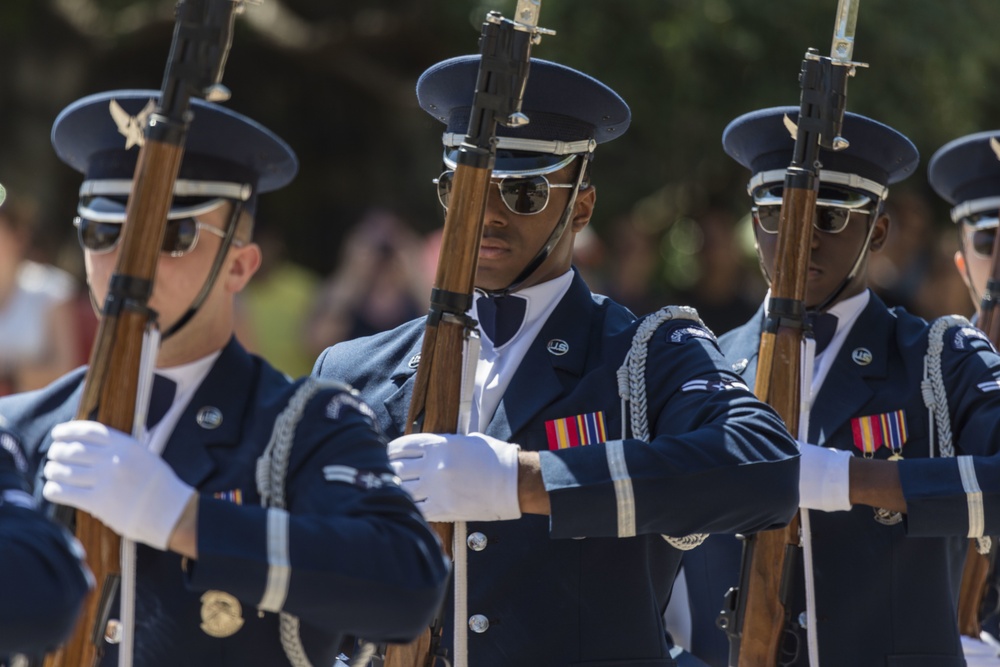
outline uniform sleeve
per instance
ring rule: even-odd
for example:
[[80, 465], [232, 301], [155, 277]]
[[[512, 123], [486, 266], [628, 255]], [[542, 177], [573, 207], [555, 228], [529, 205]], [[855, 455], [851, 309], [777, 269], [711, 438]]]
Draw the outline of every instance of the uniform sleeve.
[[92, 584], [92, 577], [83, 562], [83, 552], [78, 543], [65, 529], [51, 521], [37, 510], [21, 472], [16, 464], [10, 434], [3, 434], [0, 438], [0, 557], [0, 587], [3, 603], [0, 607], [0, 653], [42, 653], [58, 644], [70, 633], [84, 598]]
[[366, 414], [368, 409], [349, 393], [325, 391], [312, 398], [298, 425], [287, 482], [287, 509], [242, 506], [205, 496], [199, 500], [198, 561], [188, 570], [189, 586], [197, 590], [223, 589], [270, 612], [286, 611], [299, 617], [301, 621], [374, 640], [408, 641], [424, 629], [439, 606], [444, 592], [449, 567], [436, 538], [394, 476], [388, 464], [384, 443]]
[[731, 373], [710, 332], [691, 323], [660, 327], [650, 342], [646, 370], [646, 392], [651, 441], [629, 439], [541, 453], [543, 479], [551, 501], [551, 534], [555, 537], [626, 537], [639, 534], [662, 534], [678, 537], [696, 533], [745, 533], [786, 525], [798, 507], [798, 450], [779, 417], [767, 406], [757, 400], [741, 379]]
[[942, 361], [942, 373], [949, 400], [954, 457], [941, 452], [941, 439], [935, 433], [933, 458], [907, 459], [899, 462], [899, 473], [907, 508], [905, 519], [908, 534], [912, 536], [958, 536], [977, 537], [1000, 534], [1000, 357], [982, 333], [975, 329], [958, 327], [946, 331]]

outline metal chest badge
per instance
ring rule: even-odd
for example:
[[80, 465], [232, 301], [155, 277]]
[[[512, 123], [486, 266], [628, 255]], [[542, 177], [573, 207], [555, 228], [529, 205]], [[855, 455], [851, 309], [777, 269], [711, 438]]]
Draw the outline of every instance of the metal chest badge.
[[217, 590], [208, 590], [201, 598], [201, 629], [207, 634], [213, 637], [220, 638], [228, 637], [240, 630], [244, 623], [241, 606], [237, 598], [226, 592]]

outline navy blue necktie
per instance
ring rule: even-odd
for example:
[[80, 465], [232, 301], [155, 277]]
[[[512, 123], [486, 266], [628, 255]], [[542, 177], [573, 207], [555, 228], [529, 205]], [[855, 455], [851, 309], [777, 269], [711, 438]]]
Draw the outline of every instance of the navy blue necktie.
[[164, 416], [171, 406], [175, 397], [177, 386], [175, 382], [163, 376], [157, 374], [154, 377], [146, 423], [148, 429], [152, 429]]
[[816, 347], [815, 354], [817, 355], [824, 351], [832, 339], [837, 329], [838, 322], [838, 318], [834, 315], [830, 313], [809, 313], [806, 318], [811, 325], [814, 338], [816, 342]]
[[509, 341], [521, 327], [526, 313], [527, 300], [522, 297], [511, 295], [494, 297], [482, 295], [477, 298], [477, 313], [482, 331], [492, 342], [495, 348], [499, 348]]

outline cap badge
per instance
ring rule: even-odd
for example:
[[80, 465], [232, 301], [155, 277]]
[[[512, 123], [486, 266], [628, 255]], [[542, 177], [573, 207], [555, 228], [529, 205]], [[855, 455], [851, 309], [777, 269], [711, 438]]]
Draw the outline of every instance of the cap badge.
[[126, 139], [125, 151], [136, 145], [142, 147], [144, 143], [144, 130], [148, 118], [156, 108], [156, 104], [151, 98], [142, 110], [135, 117], [131, 116], [118, 104], [116, 100], [112, 99], [109, 105], [109, 110], [118, 130]]

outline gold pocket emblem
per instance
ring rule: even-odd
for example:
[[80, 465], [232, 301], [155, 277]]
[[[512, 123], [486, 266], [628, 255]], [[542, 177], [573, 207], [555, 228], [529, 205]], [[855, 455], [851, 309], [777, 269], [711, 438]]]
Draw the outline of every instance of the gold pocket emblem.
[[239, 631], [244, 623], [241, 605], [235, 597], [225, 592], [216, 590], [209, 590], [201, 598], [201, 629], [208, 635], [219, 638], [229, 637]]

